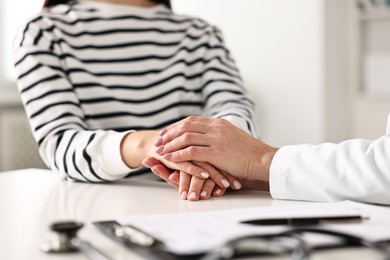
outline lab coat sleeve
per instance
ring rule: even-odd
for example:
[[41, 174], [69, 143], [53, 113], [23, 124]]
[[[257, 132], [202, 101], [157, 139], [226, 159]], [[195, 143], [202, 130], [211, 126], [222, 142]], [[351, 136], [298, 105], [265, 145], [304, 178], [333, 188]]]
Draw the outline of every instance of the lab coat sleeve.
[[349, 140], [338, 144], [326, 143], [318, 145], [294, 145], [282, 147], [276, 154], [271, 165], [270, 174], [270, 191], [273, 198], [280, 199], [319, 201], [351, 200], [369, 203], [390, 204], [390, 136], [383, 136], [378, 139], [373, 141], [360, 139]]

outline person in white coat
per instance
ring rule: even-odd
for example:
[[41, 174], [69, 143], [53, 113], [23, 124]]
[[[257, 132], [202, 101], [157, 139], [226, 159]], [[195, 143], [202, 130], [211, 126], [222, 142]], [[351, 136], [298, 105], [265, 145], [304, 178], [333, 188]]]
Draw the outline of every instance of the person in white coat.
[[[202, 117], [189, 117], [162, 130], [160, 134], [159, 149], [164, 158], [173, 162], [180, 162], [193, 160], [207, 162], [213, 165], [219, 169], [239, 178], [249, 180], [258, 180], [268, 182], [271, 195], [276, 199], [282, 199], [316, 201], [354, 200], [359, 202], [381, 204], [390, 204], [390, 113], [389, 115], [386, 134], [375, 140], [355, 139], [345, 141], [337, 144], [327, 143], [316, 145], [303, 144], [299, 145], [287, 145], [280, 148], [272, 147], [248, 134], [222, 119], [213, 119]], [[152, 171], [159, 172], [166, 170], [158, 161], [148, 158], [148, 162], [152, 165]]]

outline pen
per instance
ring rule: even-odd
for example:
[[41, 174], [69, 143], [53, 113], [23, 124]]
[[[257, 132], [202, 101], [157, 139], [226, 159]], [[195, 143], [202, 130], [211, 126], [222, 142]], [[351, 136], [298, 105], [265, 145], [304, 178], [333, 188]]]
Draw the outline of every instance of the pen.
[[258, 225], [270, 226], [271, 225], [284, 225], [297, 226], [316, 225], [328, 223], [346, 222], [361, 222], [363, 218], [359, 215], [350, 215], [352, 216], [322, 217], [314, 217], [292, 218], [282, 218], [262, 219], [258, 219], [242, 221], [241, 223], [245, 224]]

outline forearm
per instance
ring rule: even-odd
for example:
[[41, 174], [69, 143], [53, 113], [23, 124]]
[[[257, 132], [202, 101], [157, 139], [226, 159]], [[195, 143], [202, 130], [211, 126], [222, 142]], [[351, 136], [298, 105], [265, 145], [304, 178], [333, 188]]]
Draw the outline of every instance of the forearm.
[[54, 132], [45, 136], [44, 141], [40, 144], [39, 149], [41, 155], [46, 164], [54, 171], [56, 171], [69, 178], [89, 182], [101, 182], [118, 180], [124, 177], [131, 171], [122, 160], [120, 152], [120, 143], [125, 133], [120, 133], [113, 131], [105, 131], [101, 130], [91, 131], [87, 131], [79, 129], [73, 129], [60, 132]]
[[327, 143], [319, 145], [296, 145], [283, 147], [276, 155], [271, 166], [270, 187], [271, 193], [274, 198], [284, 199], [326, 201], [344, 200], [348, 199], [365, 202], [390, 204], [390, 178], [388, 172], [390, 168], [390, 137], [383, 136], [377, 140], [373, 141], [358, 139], [346, 141], [339, 144], [335, 144]]

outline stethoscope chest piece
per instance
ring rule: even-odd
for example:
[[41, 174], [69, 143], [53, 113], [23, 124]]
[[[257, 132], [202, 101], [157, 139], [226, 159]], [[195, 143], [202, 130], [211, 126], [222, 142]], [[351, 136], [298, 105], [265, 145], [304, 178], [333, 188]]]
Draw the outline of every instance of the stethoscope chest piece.
[[54, 232], [53, 237], [50, 241], [46, 242], [41, 245], [42, 250], [47, 253], [59, 253], [76, 252], [80, 249], [72, 243], [72, 239], [77, 238], [77, 231], [83, 227], [83, 223], [70, 221], [68, 222], [58, 222], [50, 224], [50, 229]]

